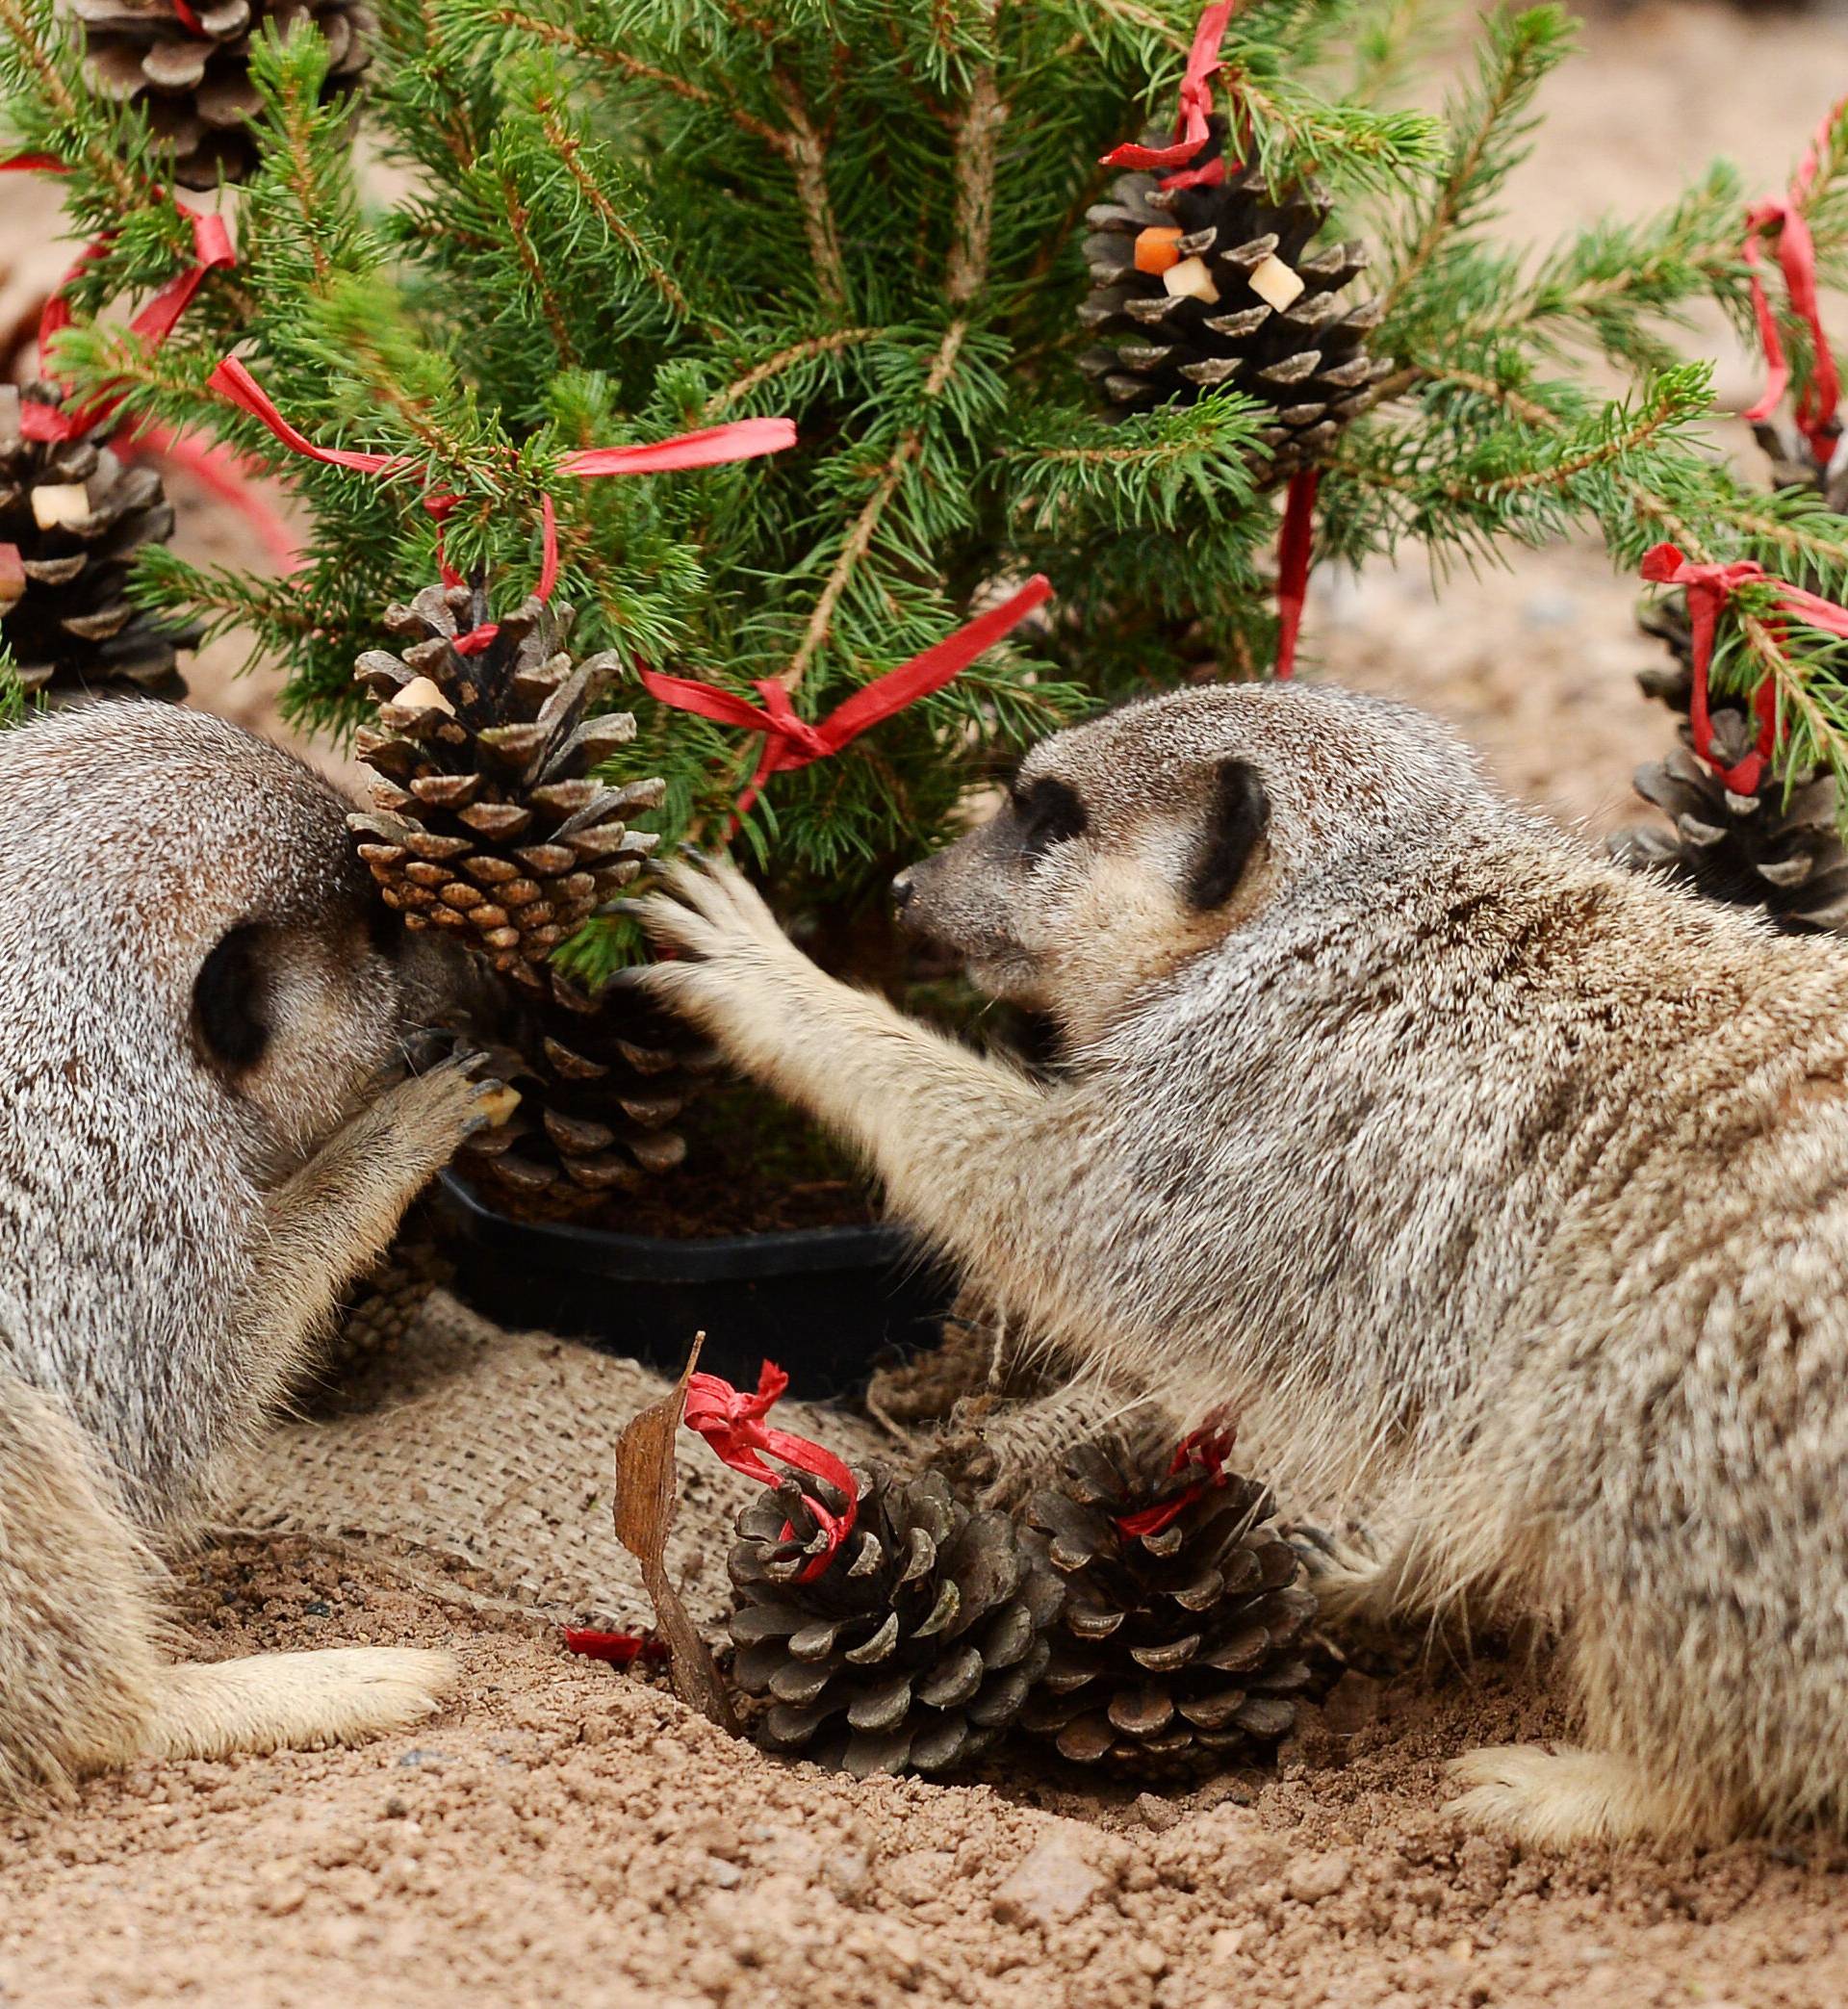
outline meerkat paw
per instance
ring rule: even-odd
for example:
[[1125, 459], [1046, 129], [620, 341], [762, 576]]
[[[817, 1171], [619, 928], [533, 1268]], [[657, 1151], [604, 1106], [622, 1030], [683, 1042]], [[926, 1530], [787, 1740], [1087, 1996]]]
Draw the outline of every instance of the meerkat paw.
[[1562, 1848], [1584, 1842], [1612, 1842], [1678, 1833], [1686, 1823], [1633, 1762], [1613, 1754], [1573, 1748], [1552, 1751], [1531, 1744], [1476, 1749], [1452, 1762], [1450, 1777], [1467, 1790], [1445, 1809], [1475, 1827], [1543, 1848]]
[[214, 1663], [187, 1663], [167, 1670], [136, 1750], [120, 1759], [218, 1759], [237, 1753], [321, 1748], [402, 1730], [436, 1712], [456, 1684], [457, 1665], [446, 1653], [402, 1649], [360, 1648], [266, 1655]]
[[412, 1136], [442, 1163], [470, 1137], [504, 1122], [521, 1101], [520, 1093], [499, 1079], [475, 1073], [485, 1056], [462, 1049], [423, 1073], [408, 1077], [390, 1090], [377, 1108], [386, 1121]]
[[656, 890], [624, 905], [656, 943], [674, 952], [678, 960], [659, 962], [636, 973], [636, 981], [659, 1001], [705, 1027], [745, 1064], [771, 1060], [782, 1043], [783, 1008], [796, 985], [826, 980], [788, 940], [757, 890], [728, 863], [719, 859], [702, 865], [679, 859], [664, 866]]

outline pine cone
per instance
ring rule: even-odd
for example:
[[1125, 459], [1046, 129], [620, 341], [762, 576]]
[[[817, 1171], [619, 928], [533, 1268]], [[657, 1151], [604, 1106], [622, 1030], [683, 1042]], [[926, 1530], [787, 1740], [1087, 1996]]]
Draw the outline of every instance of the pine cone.
[[[1311, 1676], [1295, 1648], [1318, 1608], [1314, 1594], [1297, 1584], [1300, 1558], [1270, 1523], [1275, 1508], [1267, 1488], [1194, 1456], [1174, 1472], [1153, 1437], [1143, 1449], [1113, 1436], [1079, 1446], [1066, 1459], [1063, 1486], [1038, 1492], [1027, 1509], [1049, 1563], [1067, 1585], [1064, 1611], [1053, 1631], [1051, 1659], [1021, 1718], [1023, 1729], [1050, 1738], [1064, 1756], [1082, 1763], [1197, 1764], [1275, 1741], [1293, 1728], [1296, 1695]], [[1125, 1534], [1119, 1520], [1180, 1501], [1177, 1515], [1156, 1533]]]
[[[175, 669], [176, 648], [195, 645], [198, 630], [167, 623], [135, 607], [125, 593], [134, 557], [141, 546], [167, 540], [175, 519], [158, 472], [144, 464], [125, 467], [95, 432], [72, 440], [46, 442], [24, 437], [21, 413], [31, 405], [58, 407], [62, 397], [55, 387], [37, 383], [25, 391], [0, 384], [0, 631], [27, 689], [88, 693], [117, 686], [166, 698], [183, 695], [184, 685]], [[17, 570], [3, 563], [8, 547], [17, 553]]]
[[70, 0], [85, 37], [86, 72], [93, 90], [107, 98], [142, 105], [157, 142], [172, 150], [174, 179], [183, 187], [201, 191], [246, 179], [257, 164], [258, 150], [252, 124], [261, 103], [249, 74], [251, 42], [267, 27], [286, 37], [305, 21], [319, 28], [328, 44], [329, 64], [321, 100], [326, 103], [353, 91], [369, 64], [377, 23], [368, 7], [350, 0], [204, 0], [193, 10], [200, 33], [182, 22], [170, 0]]
[[[1848, 857], [1836, 818], [1837, 790], [1834, 777], [1810, 768], [1788, 778], [1769, 772], [1756, 795], [1737, 795], [1695, 755], [1687, 720], [1693, 689], [1693, 631], [1683, 592], [1645, 600], [1636, 612], [1639, 629], [1666, 645], [1669, 659], [1638, 673], [1641, 689], [1681, 716], [1681, 744], [1664, 761], [1638, 768], [1633, 783], [1639, 796], [1667, 814], [1673, 831], [1644, 824], [1617, 832], [1608, 842], [1613, 859], [1633, 870], [1656, 870], [1701, 894], [1727, 904], [1760, 908], [1784, 933], [1848, 932]], [[1754, 427], [1778, 487], [1810, 487], [1838, 511], [1848, 499], [1848, 474], [1831, 479], [1797, 435], [1771, 422]], [[1735, 703], [1718, 703], [1710, 710], [1714, 760], [1723, 768], [1735, 766], [1758, 743], [1758, 722]]]
[[[1810, 772], [1794, 781], [1786, 802], [1781, 778], [1769, 777], [1758, 795], [1737, 795], [1683, 743], [1663, 761], [1637, 770], [1636, 791], [1669, 816], [1673, 833], [1643, 825], [1619, 833], [1609, 841], [1613, 857], [1632, 869], [1655, 869], [1714, 901], [1761, 908], [1784, 933], [1848, 932], [1848, 849], [1844, 849], [1836, 820], [1836, 783], [1832, 775]], [[1758, 725], [1746, 712], [1726, 707], [1712, 712], [1714, 756], [1725, 767], [1736, 764], [1757, 742]]]
[[355, 677], [380, 704], [380, 728], [359, 733], [355, 750], [378, 777], [371, 786], [375, 811], [347, 819], [384, 898], [413, 929], [431, 924], [454, 930], [500, 973], [543, 996], [550, 954], [638, 872], [658, 837], [627, 828], [625, 816], [659, 805], [664, 785], [655, 779], [609, 787], [590, 772], [635, 734], [633, 714], [594, 708], [620, 666], [611, 651], [574, 666], [562, 648], [573, 614], [533, 598], [499, 624], [499, 633], [481, 654], [463, 656], [452, 642], [487, 619], [482, 588], [432, 586], [384, 615], [389, 631], [419, 638], [399, 656], [373, 650], [359, 657]]
[[354, 1288], [331, 1351], [335, 1361], [354, 1364], [397, 1345], [410, 1332], [433, 1291], [448, 1288], [454, 1278], [454, 1265], [444, 1255], [426, 1228], [400, 1237]]
[[[937, 1473], [908, 1479], [877, 1465], [858, 1476], [860, 1497], [855, 1528], [822, 1572], [806, 1584], [800, 1574], [826, 1542], [794, 1480], [761, 1495], [740, 1516], [728, 1565], [736, 1599], [731, 1621], [734, 1681], [747, 1694], [770, 1696], [758, 1731], [769, 1746], [863, 1776], [882, 1771], [938, 1771], [980, 1754], [1014, 1720], [1049, 1658], [1045, 1631], [1060, 1608], [1058, 1580], [1026, 1549], [1014, 1523], [1003, 1514], [970, 1511]], [[845, 1505], [822, 1481], [804, 1478], [833, 1512]]]
[[460, 1168], [487, 1188], [499, 1187], [519, 1201], [522, 1211], [577, 1212], [594, 1206], [610, 1191], [634, 1191], [683, 1162], [685, 1142], [669, 1126], [718, 1060], [686, 1030], [630, 992], [608, 987], [593, 997], [552, 970], [544, 996], [520, 995], [505, 1032], [507, 1043], [490, 1048], [489, 1069], [520, 1090], [523, 1102], [508, 1122], [473, 1138], [460, 1156]]
[[[1194, 401], [1207, 391], [1227, 384], [1276, 408], [1277, 424], [1265, 434], [1276, 474], [1286, 474], [1327, 450], [1342, 425], [1365, 408], [1368, 387], [1390, 373], [1390, 363], [1370, 358], [1363, 345], [1381, 318], [1373, 300], [1344, 308], [1336, 296], [1369, 263], [1364, 247], [1354, 243], [1310, 251], [1331, 204], [1315, 185], [1272, 188], [1257, 168], [1245, 167], [1217, 185], [1164, 191], [1151, 173], [1127, 173], [1113, 185], [1110, 200], [1090, 210], [1087, 248], [1093, 283], [1079, 319], [1106, 342], [1079, 360], [1114, 404], [1126, 410]], [[1224, 135], [1217, 119], [1202, 162], [1219, 155]]]

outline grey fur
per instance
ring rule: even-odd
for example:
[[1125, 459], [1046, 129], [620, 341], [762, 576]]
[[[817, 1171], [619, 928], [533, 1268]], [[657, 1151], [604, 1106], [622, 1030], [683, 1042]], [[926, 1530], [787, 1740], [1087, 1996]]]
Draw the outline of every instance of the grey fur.
[[[990, 989], [1053, 1010], [1073, 1043], [1068, 1074], [1034, 1083], [825, 978], [790, 947], [736, 874], [679, 869], [650, 926], [687, 952], [651, 981], [749, 1068], [861, 1146], [897, 1212], [957, 1256], [979, 1290], [1096, 1377], [1129, 1378], [1187, 1412], [1226, 1401], [1286, 1491], [1343, 1498], [1382, 1547], [1335, 1575], [1331, 1603], [1367, 1618], [1425, 1618], [1462, 1600], [1540, 1612], [1566, 1627], [1589, 1750], [1478, 1752], [1462, 1762], [1464, 1816], [1544, 1842], [1651, 1832], [1708, 1838], [1848, 1816], [1848, 946], [1781, 939], [1755, 920], [1622, 872], [1495, 795], [1445, 728], [1406, 708], [1318, 687], [1215, 687], [1131, 706], [1036, 748], [1023, 772], [1065, 780], [1086, 807], [1083, 836], [1035, 851], [1011, 811], [909, 875], [907, 914], [962, 949]], [[1269, 824], [1234, 892], [1206, 914], [1186, 894], [1226, 761], [1248, 762], [1269, 801]]]
[[[163, 705], [124, 703], [69, 710], [0, 735], [0, 969], [10, 1007], [0, 1056], [0, 1797], [141, 1755], [198, 1755], [359, 1734], [423, 1714], [449, 1680], [442, 1657], [417, 1654], [281, 1656], [199, 1669], [169, 1666], [149, 1539], [179, 1531], [300, 1369], [342, 1284], [382, 1249], [404, 1205], [506, 1094], [449, 1066], [376, 1092], [400, 1053], [410, 984], [397, 958], [369, 934], [370, 892], [332, 790], [282, 752], [220, 721]], [[193, 992], [205, 958], [233, 928], [251, 928], [252, 978], [230, 1001], [269, 1029], [260, 1057], [235, 1066], [210, 1045]]]

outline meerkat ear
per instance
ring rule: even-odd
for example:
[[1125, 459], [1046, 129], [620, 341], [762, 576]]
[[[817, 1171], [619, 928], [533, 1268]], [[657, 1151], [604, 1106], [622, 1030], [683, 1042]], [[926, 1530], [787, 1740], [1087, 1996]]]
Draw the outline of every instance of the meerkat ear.
[[233, 927], [207, 955], [193, 986], [194, 1016], [199, 1036], [209, 1057], [238, 1069], [252, 1066], [261, 1058], [269, 1043], [270, 1028], [264, 1016], [266, 991], [258, 957], [260, 930], [253, 922]]
[[1252, 854], [1268, 829], [1270, 806], [1259, 776], [1249, 764], [1236, 759], [1223, 761], [1214, 777], [1207, 826], [1191, 864], [1186, 892], [1189, 904], [1201, 912], [1221, 906], [1237, 889]]

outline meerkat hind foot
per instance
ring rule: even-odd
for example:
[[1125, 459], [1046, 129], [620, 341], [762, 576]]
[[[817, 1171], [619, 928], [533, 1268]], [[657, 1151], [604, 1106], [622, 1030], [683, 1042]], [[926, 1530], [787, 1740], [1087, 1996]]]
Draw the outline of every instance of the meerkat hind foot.
[[1671, 1806], [1633, 1762], [1614, 1754], [1573, 1748], [1550, 1751], [1534, 1744], [1475, 1749], [1449, 1765], [1450, 1778], [1468, 1789], [1445, 1808], [1472, 1826], [1538, 1847], [1560, 1848], [1582, 1842], [1608, 1842], [1673, 1835], [1686, 1827], [1685, 1812]]
[[436, 1712], [455, 1683], [456, 1663], [446, 1654], [410, 1649], [358, 1648], [256, 1656], [214, 1663], [185, 1663], [166, 1670], [138, 1749], [130, 1756], [140, 1759], [218, 1759], [234, 1754], [317, 1748], [401, 1730]]

